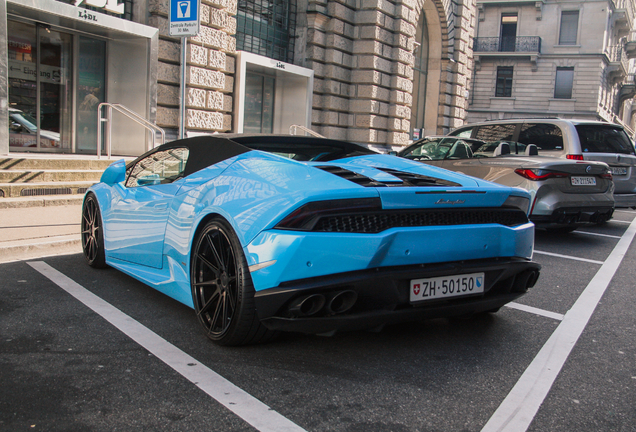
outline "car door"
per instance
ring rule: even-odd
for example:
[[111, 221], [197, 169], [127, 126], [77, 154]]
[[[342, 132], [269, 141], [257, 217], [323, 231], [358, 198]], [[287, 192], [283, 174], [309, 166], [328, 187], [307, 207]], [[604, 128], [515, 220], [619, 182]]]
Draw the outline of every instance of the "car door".
[[157, 268], [161, 268], [163, 263], [163, 250], [166, 226], [172, 201], [183, 183], [179, 180], [184, 172], [189, 153], [188, 148], [173, 148], [155, 152], [138, 161], [128, 171], [126, 182], [117, 186], [116, 190], [119, 196], [114, 198], [110, 213], [110, 227], [106, 241], [110, 257], [141, 265]]

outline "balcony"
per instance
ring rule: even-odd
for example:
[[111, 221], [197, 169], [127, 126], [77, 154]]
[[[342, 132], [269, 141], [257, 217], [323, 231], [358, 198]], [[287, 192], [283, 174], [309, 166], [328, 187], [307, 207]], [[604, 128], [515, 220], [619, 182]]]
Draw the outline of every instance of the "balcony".
[[629, 59], [623, 44], [614, 45], [606, 47], [605, 53], [609, 61], [609, 68], [610, 78], [615, 81], [623, 80], [629, 72]]
[[541, 38], [537, 36], [521, 36], [517, 37], [506, 37], [502, 38], [496, 37], [478, 37], [474, 39], [473, 49], [476, 66], [479, 70], [481, 59], [485, 57], [509, 57], [528, 58], [533, 64], [533, 69], [536, 69], [536, 63], [541, 51]]

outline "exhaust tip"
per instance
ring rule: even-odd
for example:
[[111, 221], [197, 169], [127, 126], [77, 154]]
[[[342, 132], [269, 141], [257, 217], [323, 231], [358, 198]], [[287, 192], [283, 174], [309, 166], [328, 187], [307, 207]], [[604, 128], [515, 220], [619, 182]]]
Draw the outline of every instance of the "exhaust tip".
[[352, 290], [346, 290], [337, 293], [331, 297], [327, 303], [326, 309], [330, 313], [335, 314], [339, 314], [344, 313], [351, 309], [357, 300], [357, 293]]
[[292, 302], [288, 308], [288, 311], [291, 316], [302, 317], [311, 316], [316, 314], [322, 309], [326, 302], [325, 297], [321, 294], [313, 294], [301, 297], [300, 297], [292, 301]]

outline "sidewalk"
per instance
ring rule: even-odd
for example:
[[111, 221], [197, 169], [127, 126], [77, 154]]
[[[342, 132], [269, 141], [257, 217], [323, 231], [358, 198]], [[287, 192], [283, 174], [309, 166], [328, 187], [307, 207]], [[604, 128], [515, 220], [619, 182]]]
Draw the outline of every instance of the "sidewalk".
[[[44, 200], [44, 206], [32, 207], [17, 207], [3, 206], [0, 210], [0, 263], [36, 258], [52, 255], [82, 253], [80, 236], [81, 212], [81, 195], [78, 201], [75, 197], [68, 200], [49, 200], [41, 197], [33, 199]], [[5, 199], [6, 204], [10, 204], [10, 199]], [[21, 204], [16, 201], [16, 206]]]

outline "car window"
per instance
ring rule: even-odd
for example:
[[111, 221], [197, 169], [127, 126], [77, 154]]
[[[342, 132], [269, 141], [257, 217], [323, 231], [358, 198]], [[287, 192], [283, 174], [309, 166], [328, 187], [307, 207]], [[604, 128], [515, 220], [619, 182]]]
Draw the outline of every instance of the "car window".
[[434, 140], [436, 141], [427, 141], [413, 148], [408, 152], [400, 156], [413, 160], [443, 160], [445, 156], [451, 148], [451, 144], [440, 144], [440, 141]]
[[474, 128], [470, 127], [469, 128], [461, 129], [455, 132], [451, 133], [452, 136], [455, 136], [463, 138], [470, 138], [472, 134]]
[[514, 134], [518, 124], [493, 124], [491, 125], [484, 125], [480, 126], [474, 138], [486, 141], [509, 141], [513, 140]]
[[128, 177], [126, 183], [126, 187], [135, 187], [152, 185], [170, 183], [178, 179], [183, 176], [189, 153], [188, 148], [172, 148], [153, 153], [140, 160], [128, 170]]
[[610, 153], [629, 154], [634, 154], [634, 148], [624, 130], [618, 127], [598, 125], [577, 125], [576, 127], [579, 137], [581, 145], [581, 150], [585, 152]]
[[563, 134], [561, 130], [557, 125], [542, 123], [524, 123], [521, 128], [518, 140], [520, 143], [527, 144], [535, 144], [539, 150], [563, 150]]

